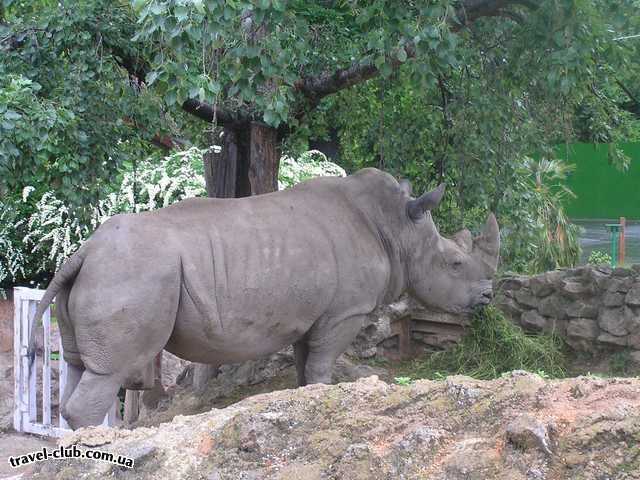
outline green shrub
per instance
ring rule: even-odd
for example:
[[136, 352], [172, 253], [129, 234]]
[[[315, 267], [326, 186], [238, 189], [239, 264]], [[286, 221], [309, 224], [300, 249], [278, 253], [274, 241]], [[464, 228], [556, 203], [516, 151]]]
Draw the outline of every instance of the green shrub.
[[611, 256], [607, 253], [599, 250], [595, 250], [591, 252], [591, 253], [588, 259], [588, 264], [595, 265], [607, 264], [611, 264], [612, 260]]
[[435, 353], [409, 363], [396, 374], [416, 378], [439, 379], [446, 375], [462, 374], [481, 379], [491, 379], [513, 370], [524, 370], [540, 374], [545, 377], [558, 378], [566, 375], [565, 344], [559, 336], [554, 334], [530, 334], [504, 317], [502, 313], [492, 305], [476, 312], [468, 332], [459, 344], [449, 350]]

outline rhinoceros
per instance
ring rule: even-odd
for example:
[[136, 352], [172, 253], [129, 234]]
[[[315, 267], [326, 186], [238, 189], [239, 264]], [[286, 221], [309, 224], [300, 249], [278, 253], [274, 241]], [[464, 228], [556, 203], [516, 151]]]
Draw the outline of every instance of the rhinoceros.
[[100, 424], [122, 384], [132, 386], [163, 349], [190, 361], [217, 365], [255, 359], [293, 344], [299, 385], [330, 382], [334, 362], [356, 337], [367, 315], [378, 305], [392, 302], [406, 291], [423, 304], [450, 312], [466, 311], [491, 300], [491, 279], [498, 263], [499, 233], [495, 217], [490, 213], [483, 232], [474, 239], [466, 229], [449, 239], [440, 236], [429, 212], [442, 200], [444, 185], [413, 199], [410, 184], [376, 169], [366, 168], [344, 178], [329, 177], [315, 178], [283, 191], [240, 199], [191, 198], [152, 212], [117, 215], [106, 221], [60, 269], [47, 289], [34, 318], [38, 320], [55, 296], [69, 380], [61, 401], [61, 413], [72, 428]]

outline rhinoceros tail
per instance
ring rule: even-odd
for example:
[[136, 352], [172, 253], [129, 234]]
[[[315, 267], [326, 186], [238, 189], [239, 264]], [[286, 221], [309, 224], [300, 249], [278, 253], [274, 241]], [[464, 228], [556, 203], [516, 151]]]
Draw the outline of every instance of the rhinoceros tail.
[[50, 283], [45, 293], [38, 306], [30, 327], [30, 334], [27, 353], [31, 365], [35, 359], [36, 347], [35, 342], [36, 328], [48, 306], [51, 304], [55, 296], [65, 287], [72, 283], [80, 270], [84, 260], [85, 254], [85, 250], [82, 246], [77, 252], [67, 259]]

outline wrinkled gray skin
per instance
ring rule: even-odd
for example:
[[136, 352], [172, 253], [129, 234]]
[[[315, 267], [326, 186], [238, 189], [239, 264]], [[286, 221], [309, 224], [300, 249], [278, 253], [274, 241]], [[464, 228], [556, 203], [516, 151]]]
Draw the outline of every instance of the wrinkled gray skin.
[[491, 279], [497, 264], [499, 244], [498, 225], [491, 214], [482, 235], [474, 240], [465, 229], [452, 240], [440, 236], [429, 212], [441, 200], [443, 186], [416, 199], [410, 197], [410, 185], [376, 169], [365, 169], [345, 178], [316, 178], [284, 191], [241, 199], [192, 198], [153, 212], [115, 216], [103, 224], [73, 257], [66, 262], [47, 289], [36, 318], [57, 295], [58, 317], [70, 376], [61, 403], [62, 412], [72, 429], [100, 423], [122, 384], [133, 385], [163, 348], [185, 359], [196, 362], [218, 364], [240, 362], [273, 353], [292, 343], [295, 348], [299, 384], [330, 383], [333, 363], [361, 330], [365, 316], [380, 304], [391, 302], [406, 290], [426, 305], [457, 313], [491, 301]]

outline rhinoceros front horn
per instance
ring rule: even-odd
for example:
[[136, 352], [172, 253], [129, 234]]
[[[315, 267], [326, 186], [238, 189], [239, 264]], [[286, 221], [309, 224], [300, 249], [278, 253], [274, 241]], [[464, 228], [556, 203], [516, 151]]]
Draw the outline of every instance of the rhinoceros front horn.
[[490, 213], [487, 219], [482, 233], [474, 239], [474, 247], [478, 249], [484, 261], [495, 270], [497, 266], [500, 247], [500, 237], [498, 224], [494, 214]]
[[446, 184], [442, 183], [435, 189], [422, 195], [418, 198], [407, 202], [407, 212], [409, 216], [413, 221], [417, 221], [424, 216], [425, 212], [436, 208], [440, 202], [444, 194]]

